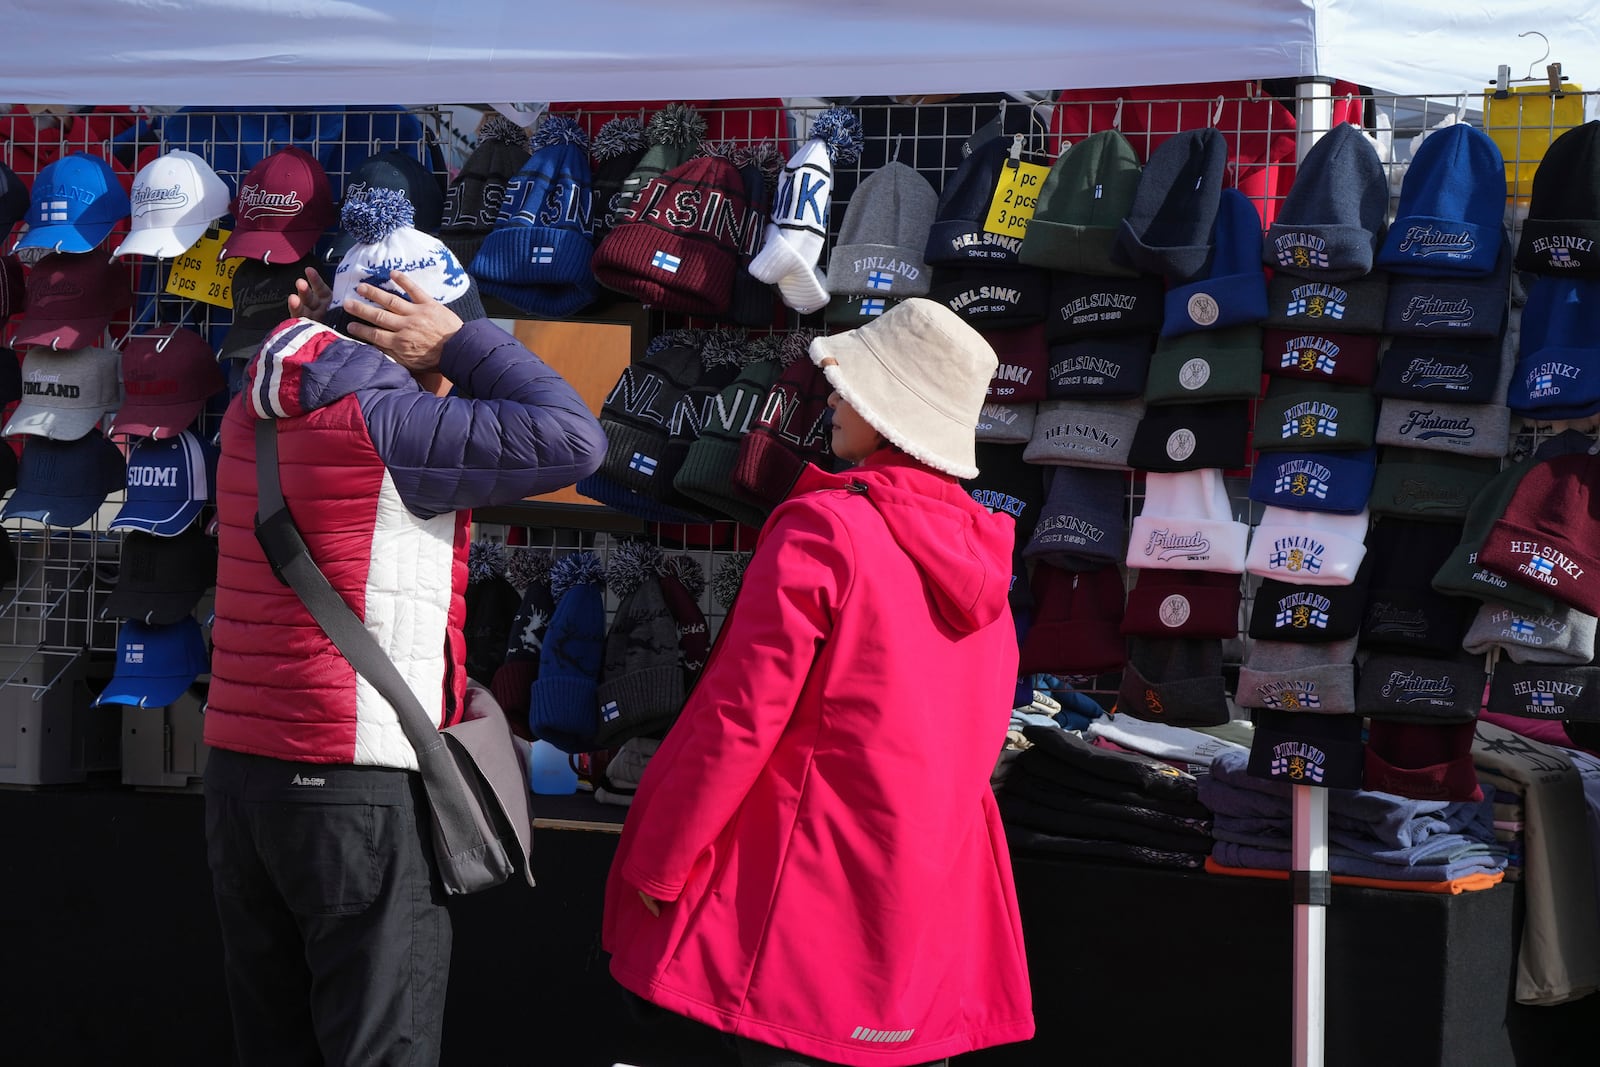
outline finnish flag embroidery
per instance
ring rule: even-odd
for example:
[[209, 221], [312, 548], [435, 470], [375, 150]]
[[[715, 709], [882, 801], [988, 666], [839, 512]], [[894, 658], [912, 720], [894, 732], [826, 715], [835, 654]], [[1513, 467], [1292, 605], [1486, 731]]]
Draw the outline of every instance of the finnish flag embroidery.
[[681, 265], [681, 257], [672, 255], [662, 250], [656, 250], [651, 261], [652, 267], [671, 273], [677, 273]]
[[628, 464], [630, 468], [646, 476], [650, 476], [654, 474], [658, 464], [656, 459], [636, 451], [632, 455]]
[[889, 272], [881, 270], [874, 270], [869, 273], [867, 280], [869, 286], [875, 290], [882, 289], [886, 290], [892, 288], [893, 280], [893, 275]]

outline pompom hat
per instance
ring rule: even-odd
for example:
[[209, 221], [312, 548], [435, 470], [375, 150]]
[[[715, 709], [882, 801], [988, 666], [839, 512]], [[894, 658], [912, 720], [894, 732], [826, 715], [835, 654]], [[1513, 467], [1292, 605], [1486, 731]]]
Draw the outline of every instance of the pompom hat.
[[342, 308], [346, 300], [361, 300], [355, 289], [364, 282], [409, 299], [390, 274], [399, 270], [440, 303], [447, 306], [465, 321], [486, 317], [474, 283], [458, 259], [442, 241], [413, 228], [413, 206], [401, 191], [380, 187], [371, 187], [347, 197], [341, 212], [341, 227], [356, 240], [336, 268], [332, 285], [332, 308]]

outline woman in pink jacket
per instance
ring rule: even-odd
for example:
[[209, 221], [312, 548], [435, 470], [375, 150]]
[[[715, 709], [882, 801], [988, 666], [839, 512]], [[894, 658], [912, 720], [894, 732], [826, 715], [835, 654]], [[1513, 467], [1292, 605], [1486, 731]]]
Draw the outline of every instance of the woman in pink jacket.
[[604, 934], [613, 974], [625, 988], [660, 1006], [736, 1036], [744, 1064], [913, 1065], [1032, 1036], [1031, 995], [1009, 858], [989, 779], [1009, 722], [1018, 652], [1007, 600], [1014, 523], [974, 502], [955, 479], [974, 476], [974, 429], [997, 358], [978, 333], [940, 303], [910, 298], [865, 327], [814, 341], [809, 352], [832, 386], [832, 451], [857, 465], [837, 476], [809, 466], [764, 527], [738, 597], [697, 687], [642, 777], [608, 879]]

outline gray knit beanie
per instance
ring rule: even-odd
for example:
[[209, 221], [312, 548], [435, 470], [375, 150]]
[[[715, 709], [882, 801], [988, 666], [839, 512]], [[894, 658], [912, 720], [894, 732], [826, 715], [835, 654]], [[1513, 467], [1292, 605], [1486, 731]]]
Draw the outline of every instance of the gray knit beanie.
[[1461, 643], [1465, 651], [1481, 654], [1496, 648], [1503, 649], [1512, 662], [1539, 664], [1587, 664], [1594, 658], [1597, 618], [1568, 605], [1558, 603], [1550, 613], [1534, 612], [1498, 602], [1483, 602]]
[[1357, 645], [1355, 637], [1341, 641], [1317, 644], [1253, 640], [1239, 674], [1236, 702], [1242, 707], [1308, 711], [1331, 714], [1353, 713], [1356, 709], [1354, 657]]

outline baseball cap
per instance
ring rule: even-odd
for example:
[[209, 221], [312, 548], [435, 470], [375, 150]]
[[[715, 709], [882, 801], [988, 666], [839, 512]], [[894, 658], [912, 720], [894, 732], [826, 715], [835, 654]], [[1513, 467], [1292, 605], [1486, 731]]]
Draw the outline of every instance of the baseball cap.
[[18, 486], [0, 511], [0, 519], [29, 519], [59, 527], [74, 527], [90, 520], [109, 494], [122, 488], [124, 481], [124, 462], [120, 451], [97, 431], [74, 440], [60, 441], [42, 437], [32, 438], [24, 449], [18, 472]]
[[41, 345], [58, 349], [75, 349], [99, 343], [113, 316], [131, 304], [131, 284], [126, 266], [98, 255], [92, 256], [61, 252], [43, 256], [27, 274], [27, 306], [16, 328], [13, 345]]
[[0, 245], [8, 237], [12, 228], [27, 215], [30, 200], [28, 189], [19, 175], [4, 163], [0, 163]]
[[161, 258], [177, 256], [194, 246], [216, 220], [228, 213], [231, 190], [202, 157], [184, 150], [173, 150], [151, 161], [141, 168], [133, 182], [131, 198], [131, 233], [115, 249], [112, 256], [141, 255]]
[[[383, 188], [400, 191], [413, 207], [412, 227], [427, 234], [436, 236], [440, 230], [444, 205], [444, 186], [439, 175], [430, 170], [413, 156], [397, 149], [370, 155], [350, 174], [343, 187], [343, 203], [371, 188]], [[328, 262], [338, 263], [358, 240], [353, 235], [341, 230], [331, 243], [326, 256]]]
[[121, 367], [125, 399], [112, 421], [108, 436], [170, 438], [176, 436], [198, 418], [210, 397], [226, 387], [226, 380], [203, 337], [192, 330], [179, 328], [160, 333], [139, 335], [128, 339], [122, 350]]
[[119, 628], [117, 661], [111, 681], [95, 700], [94, 705], [127, 704], [143, 707], [159, 707], [171, 704], [186, 691], [199, 675], [209, 670], [209, 656], [199, 622], [190, 616], [167, 625], [148, 624], [131, 620], [123, 622]]
[[[25, 273], [19, 257], [13, 255], [0, 256], [0, 327], [3, 327], [12, 315], [22, 311], [26, 304], [26, 294]], [[0, 241], [4, 241], [4, 234], [0, 232]]]
[[139, 530], [170, 538], [191, 525], [207, 502], [214, 497], [213, 487], [217, 458], [214, 450], [189, 431], [183, 431], [175, 437], [161, 440], [146, 437], [133, 448], [126, 465], [126, 496], [124, 504], [107, 529]]
[[20, 363], [14, 350], [8, 347], [0, 347], [0, 409], [20, 400], [22, 396], [21, 371]]
[[170, 624], [190, 615], [206, 591], [216, 584], [218, 541], [205, 533], [197, 522], [170, 538], [131, 529], [123, 536], [116, 583], [105, 602], [103, 614], [111, 618], [132, 619], [147, 623]]
[[241, 257], [265, 262], [298, 260], [310, 254], [322, 233], [337, 220], [331, 190], [323, 164], [298, 146], [289, 146], [265, 156], [243, 178], [230, 210], [235, 220], [235, 230], [219, 252], [218, 259]]
[[59, 352], [36, 346], [29, 349], [22, 362], [22, 399], [2, 432], [7, 436], [25, 434], [64, 440], [82, 438], [106, 415], [121, 406], [121, 386], [118, 375], [120, 356], [114, 349], [88, 348]]
[[232, 279], [233, 321], [218, 354], [218, 360], [251, 358], [267, 335], [289, 316], [287, 298], [296, 291], [295, 282], [304, 276], [305, 267], [314, 265], [314, 258], [305, 257], [295, 261], [270, 264], [257, 260], [247, 260], [239, 264]]
[[131, 207], [129, 198], [109, 164], [99, 157], [80, 152], [65, 156], [43, 169], [34, 182], [27, 217], [29, 228], [15, 248], [53, 248], [56, 252], [87, 253], [104, 241], [116, 224], [129, 217]]

